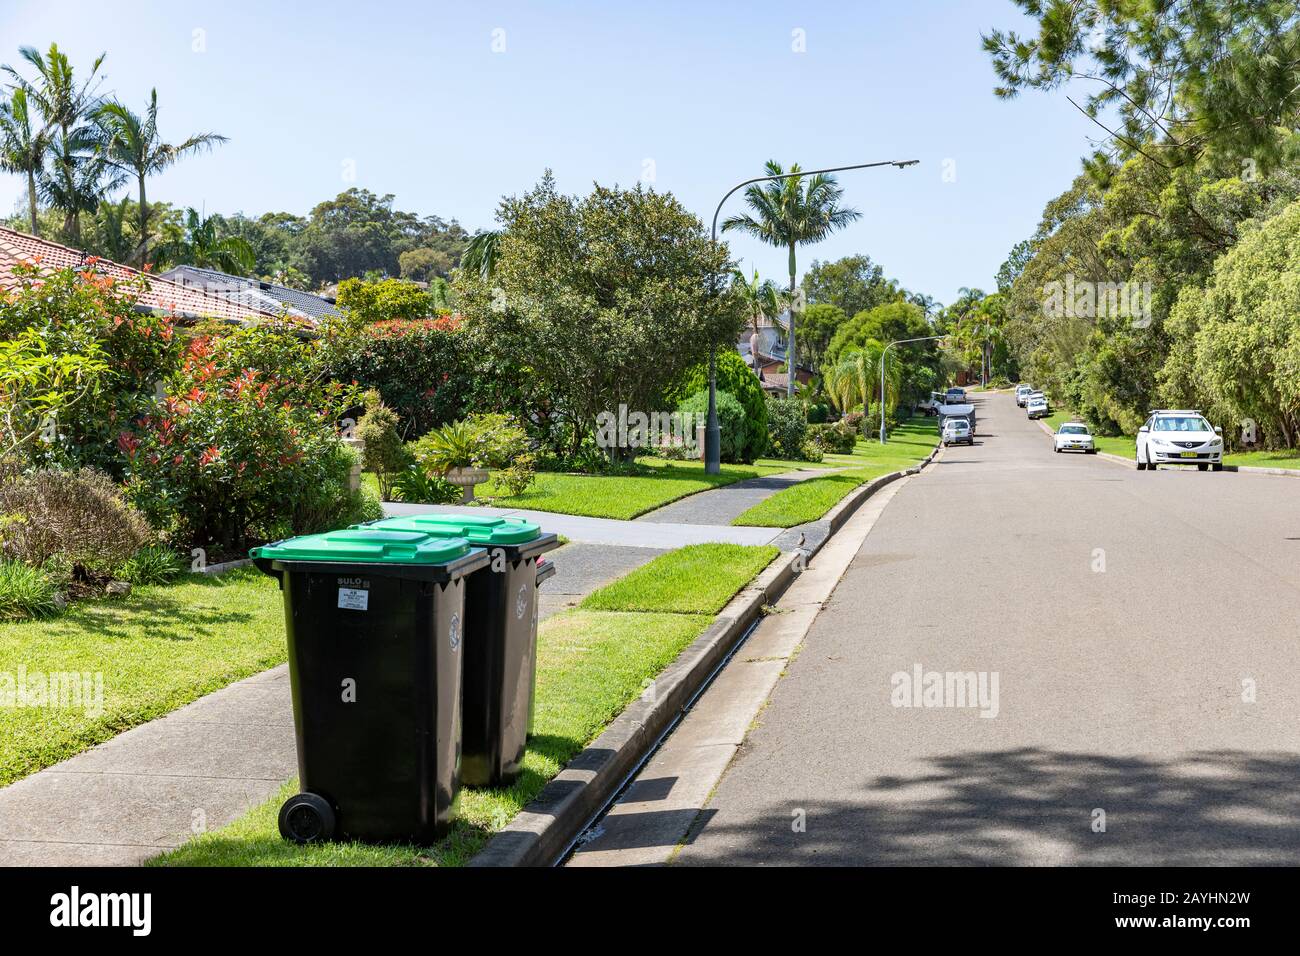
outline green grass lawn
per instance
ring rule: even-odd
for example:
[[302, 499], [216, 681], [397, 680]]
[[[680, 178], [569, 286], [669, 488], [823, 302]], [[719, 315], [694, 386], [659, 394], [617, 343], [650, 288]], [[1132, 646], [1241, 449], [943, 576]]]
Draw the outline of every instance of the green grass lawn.
[[[495, 483], [490, 481], [476, 488], [476, 497], [484, 504], [496, 507], [526, 509], [591, 517], [631, 519], [694, 493], [748, 479], [801, 467], [818, 467], [807, 464], [766, 461], [750, 465], [722, 464], [719, 475], [706, 475], [701, 462], [640, 458], [638, 463], [648, 469], [645, 474], [627, 476], [539, 472], [533, 485], [521, 495], [497, 495]], [[362, 475], [365, 484], [377, 494], [379, 489], [373, 474]]]
[[92, 708], [0, 707], [0, 787], [49, 766], [233, 682], [281, 663], [285, 660], [284, 615], [276, 582], [253, 569], [239, 569], [214, 578], [189, 574], [179, 583], [163, 587], [140, 587], [124, 598], [81, 601], [55, 619], [0, 624], [0, 673], [16, 681], [20, 667], [29, 677], [56, 672], [102, 675], [102, 714]]
[[[617, 591], [617, 583], [603, 590], [606, 603], [625, 607], [655, 605], [664, 611], [576, 609], [548, 619], [539, 626], [536, 731], [530, 739], [521, 777], [508, 788], [467, 788], [461, 791], [458, 819], [448, 837], [433, 847], [332, 843], [301, 847], [280, 838], [276, 819], [282, 801], [296, 791], [296, 780], [286, 784], [281, 793], [226, 827], [203, 835], [151, 862], [155, 865], [198, 866], [355, 866], [458, 865], [465, 863], [631, 702], [649, 686], [650, 681], [713, 622], [713, 613], [677, 613], [678, 608], [701, 609], [719, 607], [775, 557], [776, 548], [754, 547], [725, 554], [737, 567], [723, 574], [714, 566], [693, 574], [699, 565], [699, 553], [668, 552], [633, 574], [650, 583], [651, 600], [643, 600], [632, 591]], [[671, 580], [679, 590], [675, 595], [655, 590], [656, 583]], [[714, 565], [725, 556], [720, 552], [713, 553]]]
[[1232, 453], [1224, 456], [1224, 464], [1238, 466], [1300, 469], [1300, 450], [1288, 449], [1289, 450], [1259, 451]]
[[685, 546], [657, 558], [616, 581], [588, 595], [581, 605], [583, 609], [598, 610], [717, 614], [739, 590], [768, 565], [780, 552], [775, 546], [749, 546], [715, 543]]
[[888, 473], [911, 467], [931, 453], [938, 439], [936, 423], [931, 419], [915, 418], [896, 428], [885, 445], [873, 440], [859, 440], [852, 455], [827, 455], [822, 464], [826, 467], [848, 469], [809, 479], [778, 492], [747, 510], [733, 520], [732, 525], [767, 527], [791, 527], [821, 518], [844, 497], [864, 482]]

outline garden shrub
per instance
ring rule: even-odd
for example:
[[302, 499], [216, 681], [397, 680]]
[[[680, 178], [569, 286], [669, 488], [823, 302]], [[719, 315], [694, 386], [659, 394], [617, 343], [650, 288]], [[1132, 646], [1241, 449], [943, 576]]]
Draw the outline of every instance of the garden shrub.
[[[216, 341], [202, 337], [191, 342], [183, 368], [160, 405], [131, 429], [119, 434], [119, 445], [129, 460], [129, 491], [133, 501], [179, 550], [204, 549], [209, 560], [242, 556], [251, 544], [277, 537], [346, 525], [361, 505], [361, 496], [349, 488], [348, 475], [355, 458], [340, 442], [335, 424], [341, 406], [356, 403], [356, 393], [335, 383], [310, 387], [250, 368], [236, 372], [237, 361], [227, 361], [239, 348], [258, 340], [257, 335]], [[283, 337], [275, 345], [289, 344]]]
[[[746, 413], [740, 402], [728, 392], [716, 391], [716, 404], [720, 433], [720, 461], [750, 463], [753, 459], [744, 457], [749, 441], [746, 425]], [[704, 389], [693, 394], [678, 407], [677, 411], [684, 414], [689, 413], [700, 416], [701, 420], [707, 415], [708, 401], [708, 390]]]
[[410, 503], [433, 504], [459, 503], [463, 496], [463, 490], [440, 477], [427, 475], [422, 467], [412, 459], [412, 464], [395, 476], [391, 500]]
[[494, 473], [494, 479], [497, 487], [503, 491], [507, 496], [515, 496], [523, 494], [534, 482], [536, 470], [536, 456], [532, 453], [525, 453], [513, 458], [509, 466]]
[[379, 487], [380, 499], [390, 501], [396, 477], [412, 462], [398, 431], [398, 417], [394, 411], [383, 403], [378, 391], [372, 389], [366, 393], [363, 399], [366, 411], [355, 431], [355, 436], [365, 444], [362, 450], [362, 466], [364, 470], [375, 474]]
[[384, 403], [398, 415], [398, 434], [407, 441], [464, 414], [464, 396], [471, 391], [472, 380], [464, 338], [453, 318], [441, 318], [428, 320], [380, 322], [362, 327], [340, 325], [330, 329], [320, 344], [318, 355], [321, 368], [332, 380], [378, 391]]
[[808, 460], [805, 456], [805, 446], [809, 427], [802, 404], [796, 399], [783, 398], [767, 395], [766, 400], [768, 431], [769, 453], [772, 457], [789, 460]]
[[168, 583], [178, 575], [182, 569], [179, 557], [172, 549], [161, 545], [148, 545], [135, 553], [120, 568], [117, 576], [133, 585], [159, 585]]
[[127, 503], [118, 486], [104, 473], [88, 468], [73, 471], [39, 470], [0, 482], [0, 514], [6, 517], [0, 525], [0, 552], [6, 558], [37, 566], [61, 557], [78, 580], [100, 579], [113, 574], [136, 552], [156, 539], [142, 515]]
[[[739, 402], [744, 414], [744, 422], [738, 454], [734, 460], [749, 463], [768, 452], [768, 407], [766, 396], [756, 375], [737, 352], [727, 349], [719, 352], [716, 373], [716, 388], [719, 393], [726, 392]], [[669, 396], [669, 403], [675, 400], [679, 403], [702, 389], [707, 392], [708, 378], [707, 363], [692, 368]]]
[[20, 561], [0, 560], [0, 621], [17, 621], [54, 616], [62, 610], [63, 605], [59, 598], [54, 581], [41, 569]]
[[[119, 431], [151, 408], [155, 401], [155, 385], [177, 370], [183, 350], [171, 318], [133, 309], [145, 281], [121, 283], [93, 271], [97, 260], [91, 256], [82, 269], [41, 270], [38, 266], [19, 264], [13, 270], [19, 282], [16, 289], [0, 292], [0, 339], [12, 344], [33, 333], [46, 357], [74, 362], [90, 357], [103, 364], [90, 389], [58, 412], [52, 441], [35, 442], [31, 449], [34, 463], [67, 467], [92, 466], [120, 477], [124, 464], [114, 444]], [[15, 361], [7, 359], [5, 364], [12, 370]]]
[[842, 421], [834, 423], [809, 425], [808, 440], [825, 453], [834, 454], [851, 454], [856, 444], [858, 434], [853, 427]]
[[[880, 413], [881, 405], [878, 401], [872, 405], [868, 414], [864, 416], [861, 426], [863, 436], [867, 438], [878, 438], [880, 427]], [[891, 412], [886, 416], [885, 425], [887, 434], [895, 429], [900, 423], [895, 413]]]
[[829, 413], [828, 407], [823, 403], [812, 403], [807, 408], [807, 420], [809, 424], [821, 424], [827, 421]]

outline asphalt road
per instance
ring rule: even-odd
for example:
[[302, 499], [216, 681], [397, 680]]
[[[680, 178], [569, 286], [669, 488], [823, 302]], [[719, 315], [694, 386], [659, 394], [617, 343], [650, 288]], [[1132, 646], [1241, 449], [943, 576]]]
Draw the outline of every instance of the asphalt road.
[[[976, 446], [948, 449], [939, 463], [901, 490], [885, 510], [826, 606], [677, 857], [676, 864], [1300, 864], [1300, 479], [1182, 470], [1139, 472], [1090, 456], [1053, 453], [1049, 439], [1003, 394], [981, 399]], [[984, 673], [988, 714], [997, 674], [996, 716], [981, 717], [981, 706], [901, 706], [917, 665], [924, 695], [927, 672]]]

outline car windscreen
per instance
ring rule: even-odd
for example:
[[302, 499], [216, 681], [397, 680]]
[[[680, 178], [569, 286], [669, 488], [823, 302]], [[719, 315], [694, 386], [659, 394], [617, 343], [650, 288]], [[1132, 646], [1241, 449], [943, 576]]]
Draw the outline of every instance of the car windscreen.
[[1152, 430], [1160, 432], [1197, 432], [1214, 430], [1202, 416], [1159, 416], [1154, 421]]
[[1058, 432], [1061, 434], [1065, 434], [1084, 435], [1088, 434], [1086, 427], [1081, 425], [1063, 425]]

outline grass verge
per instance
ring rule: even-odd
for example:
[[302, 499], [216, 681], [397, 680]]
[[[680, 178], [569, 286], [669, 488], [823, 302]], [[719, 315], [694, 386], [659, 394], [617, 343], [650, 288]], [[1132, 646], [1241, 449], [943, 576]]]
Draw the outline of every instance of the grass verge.
[[709, 543], [687, 546], [660, 556], [618, 580], [589, 594], [580, 606], [585, 609], [596, 610], [717, 614], [735, 594], [768, 565], [780, 552], [775, 546], [746, 546], [730, 544]]
[[753, 506], [734, 519], [732, 525], [767, 527], [792, 527], [821, 518], [844, 497], [863, 483], [885, 474], [911, 467], [929, 455], [937, 442], [937, 428], [932, 419], [914, 419], [896, 428], [885, 445], [875, 441], [860, 440], [851, 455], [827, 455], [822, 466], [847, 469], [809, 479], [784, 489]]
[[29, 689], [39, 674], [82, 675], [84, 686], [98, 687], [94, 675], [102, 675], [102, 713], [91, 695], [91, 707], [17, 706], [0, 706], [0, 787], [54, 764], [231, 683], [285, 661], [284, 620], [279, 591], [272, 580], [252, 569], [240, 569], [213, 578], [194, 574], [168, 586], [137, 588], [124, 598], [81, 601], [54, 619], [0, 624], [0, 696], [16, 691], [21, 672]]

